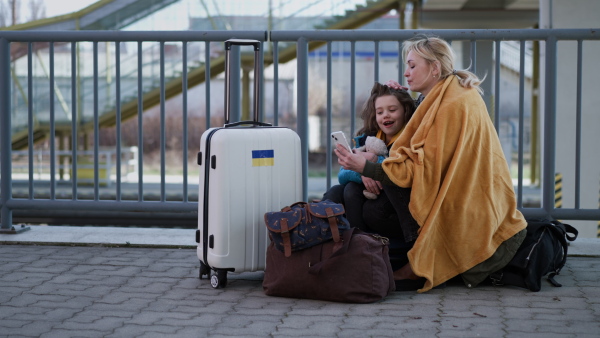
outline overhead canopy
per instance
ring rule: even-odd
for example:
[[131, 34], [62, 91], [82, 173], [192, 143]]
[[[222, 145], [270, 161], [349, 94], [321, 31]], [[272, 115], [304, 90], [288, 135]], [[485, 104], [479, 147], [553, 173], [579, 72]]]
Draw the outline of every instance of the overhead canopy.
[[419, 13], [419, 23], [422, 28], [437, 29], [499, 29], [530, 28], [539, 22], [539, 0], [423, 0]]

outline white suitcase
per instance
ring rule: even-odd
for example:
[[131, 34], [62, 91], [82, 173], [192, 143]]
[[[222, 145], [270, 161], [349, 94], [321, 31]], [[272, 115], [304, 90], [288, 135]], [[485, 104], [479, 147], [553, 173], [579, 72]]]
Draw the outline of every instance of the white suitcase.
[[[238, 44], [252, 44], [255, 49], [255, 108], [254, 121], [247, 121], [229, 124], [229, 105], [226, 106], [225, 126], [220, 128], [212, 128], [204, 132], [201, 138], [198, 162], [200, 166], [198, 228], [196, 233], [197, 253], [200, 263], [200, 277], [211, 275], [211, 285], [215, 288], [225, 287], [227, 283], [227, 273], [265, 270], [266, 250], [269, 241], [267, 231], [264, 221], [264, 214], [302, 200], [302, 173], [300, 140], [297, 134], [289, 128], [274, 127], [258, 122], [258, 83], [260, 42], [253, 40], [229, 40], [225, 42], [227, 60], [231, 45]], [[226, 73], [226, 101], [229, 100], [229, 77]], [[226, 61], [226, 72], [229, 73], [229, 63]]]

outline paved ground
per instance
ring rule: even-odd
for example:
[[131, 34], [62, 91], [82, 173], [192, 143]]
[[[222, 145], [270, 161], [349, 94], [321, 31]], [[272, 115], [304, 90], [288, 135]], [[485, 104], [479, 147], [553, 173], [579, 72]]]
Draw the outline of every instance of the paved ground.
[[572, 243], [566, 267], [557, 278], [564, 286], [558, 289], [545, 283], [539, 293], [515, 288], [487, 286], [471, 289], [456, 284], [423, 294], [408, 292], [395, 292], [383, 301], [371, 304], [351, 304], [269, 297], [262, 294], [262, 272], [230, 274], [227, 289], [213, 289], [206, 279], [198, 279], [198, 260], [194, 249], [193, 230], [98, 228], [34, 227], [29, 231], [16, 235], [0, 235], [0, 337], [205, 337], [284, 337], [288, 336], [365, 337], [598, 337], [600, 333], [600, 258], [600, 239], [582, 239]]

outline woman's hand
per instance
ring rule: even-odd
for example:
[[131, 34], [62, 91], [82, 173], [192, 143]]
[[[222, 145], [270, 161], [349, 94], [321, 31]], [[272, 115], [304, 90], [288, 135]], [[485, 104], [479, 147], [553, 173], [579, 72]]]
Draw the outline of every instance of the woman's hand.
[[383, 187], [381, 183], [370, 178], [369, 177], [361, 176], [362, 181], [367, 191], [368, 191], [377, 195], [379, 195], [379, 194]]
[[399, 89], [408, 90], [408, 87], [405, 87], [398, 83], [398, 82], [394, 80], [390, 80], [386, 82], [385, 85], [394, 89]]
[[338, 156], [338, 163], [346, 169], [351, 170], [357, 172], [361, 174], [363, 170], [367, 160], [361, 155], [350, 152], [340, 144], [337, 144], [334, 150], [335, 154]]

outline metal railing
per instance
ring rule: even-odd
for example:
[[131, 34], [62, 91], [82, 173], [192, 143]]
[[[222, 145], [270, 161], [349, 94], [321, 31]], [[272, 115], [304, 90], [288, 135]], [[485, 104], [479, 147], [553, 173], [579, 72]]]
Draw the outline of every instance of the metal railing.
[[[0, 109], [1, 121], [0, 174], [1, 186], [0, 195], [1, 229], [12, 228], [12, 211], [17, 210], [27, 210], [30, 215], [40, 215], [57, 211], [90, 212], [90, 216], [108, 212], [112, 218], [129, 217], [140, 213], [158, 214], [172, 221], [196, 219], [198, 203], [188, 200], [188, 168], [186, 160], [182, 167], [181, 201], [167, 201], [165, 148], [166, 140], [165, 57], [164, 48], [165, 42], [175, 41], [182, 43], [182, 103], [183, 107], [182, 130], [183, 147], [181, 157], [188, 158], [187, 92], [187, 42], [202, 42], [206, 44], [206, 65], [210, 63], [210, 43], [235, 38], [243, 38], [265, 41], [266, 33], [262, 31], [238, 32], [117, 32], [91, 31], [68, 32], [0, 32]], [[33, 56], [32, 42], [49, 42], [49, 135], [56, 135], [54, 63], [54, 42], [71, 43], [71, 107], [72, 112], [70, 146], [72, 158], [78, 158], [81, 146], [78, 133], [77, 84], [77, 64], [76, 43], [90, 41], [93, 45], [93, 71], [94, 91], [92, 108], [93, 114], [93, 197], [90, 201], [78, 199], [78, 184], [72, 184], [71, 198], [57, 197], [58, 165], [56, 160], [58, 150], [56, 137], [49, 137], [50, 165], [49, 186], [34, 178], [34, 120], [33, 103], [29, 102], [27, 113], [28, 119], [29, 198], [14, 198], [12, 177], [13, 171], [11, 151], [11, 123], [14, 111], [11, 103], [10, 46], [14, 43], [28, 43], [28, 68], [27, 91], [31, 97], [33, 81], [31, 67]], [[121, 157], [117, 155], [115, 164], [116, 172], [115, 193], [113, 199], [100, 199], [100, 163], [99, 118], [100, 106], [98, 88], [99, 79], [98, 42], [111, 42], [115, 44], [115, 65], [116, 143], [115, 152], [121, 155], [123, 146], [121, 140], [121, 96], [120, 42], [136, 42], [138, 47], [138, 146], [138, 158], [137, 200], [122, 200]], [[160, 82], [160, 139], [159, 200], [144, 200], [144, 160], [143, 143], [144, 135], [142, 114], [144, 110], [142, 99], [144, 93], [142, 81], [144, 77], [142, 42], [160, 42], [159, 78]], [[210, 84], [211, 74], [207, 70], [205, 81], [207, 85], [206, 112], [211, 111]], [[33, 198], [36, 185], [49, 190], [49, 198]], [[72, 182], [78, 182], [78, 163], [74, 160], [71, 165]], [[239, 98], [239, 91], [231, 96]]]
[[[581, 95], [583, 52], [582, 45], [584, 41], [600, 39], [600, 35], [597, 29], [567, 29], [541, 30], [528, 29], [524, 30], [375, 30], [339, 31], [272, 31], [269, 37], [274, 43], [292, 41], [297, 43], [298, 81], [298, 132], [302, 140], [308, 139], [308, 111], [307, 107], [309, 82], [308, 73], [308, 54], [309, 44], [313, 41], [327, 41], [328, 56], [327, 61], [327, 76], [328, 98], [327, 117], [331, 118], [331, 89], [333, 85], [332, 73], [331, 42], [336, 41], [350, 41], [352, 53], [350, 74], [352, 101], [354, 101], [356, 82], [356, 72], [354, 54], [356, 41], [369, 41], [374, 43], [375, 56], [373, 61], [375, 70], [373, 81], [379, 81], [379, 44], [385, 41], [397, 41], [399, 51], [403, 41], [420, 34], [437, 35], [449, 41], [464, 41], [470, 44], [472, 71], [477, 72], [477, 41], [493, 41], [495, 48], [494, 81], [494, 123], [498, 129], [501, 119], [500, 103], [501, 99], [500, 85], [501, 49], [502, 42], [507, 40], [518, 41], [520, 45], [519, 117], [518, 174], [516, 189], [518, 208], [528, 217], [546, 217], [577, 220], [600, 220], [600, 209], [585, 209], [580, 207], [581, 183], [581, 122], [582, 118]], [[576, 155], [575, 168], [575, 206], [571, 208], [555, 208], [556, 141], [557, 131], [556, 119], [557, 69], [558, 41], [573, 41], [577, 43], [577, 95], [573, 109], [577, 123], [573, 136], [577, 142], [573, 151]], [[528, 41], [540, 41], [545, 43], [545, 65], [542, 71], [545, 81], [544, 86], [543, 137], [541, 144], [543, 155], [541, 164], [542, 172], [541, 190], [542, 194], [540, 207], [523, 207], [523, 182], [524, 152], [523, 145], [525, 108], [524, 107], [525, 90], [524, 81], [526, 72], [525, 55], [527, 51], [524, 44]], [[402, 63], [399, 59], [397, 78], [401, 80], [403, 72]], [[350, 115], [353, 134], [355, 110], [353, 105]], [[331, 124], [328, 120], [326, 135], [331, 132]], [[303, 148], [303, 155], [307, 156], [307, 148]], [[327, 154], [329, 164], [331, 154]]]
[[[595, 30], [432, 30], [426, 31], [404, 30], [257, 31], [107, 32], [92, 31], [64, 32], [0, 32], [0, 187], [1, 229], [11, 228], [13, 211], [26, 210], [40, 214], [53, 210], [88, 212], [111, 212], [111, 217], [129, 217], [138, 213], [168, 215], [169, 219], [195, 220], [198, 204], [188, 198], [188, 163], [184, 160], [181, 169], [181, 201], [168, 200], [166, 188], [166, 148], [165, 63], [164, 48], [165, 42], [179, 42], [182, 47], [182, 117], [183, 142], [181, 157], [187, 158], [190, 147], [187, 143], [189, 131], [187, 85], [188, 58], [187, 45], [190, 41], [205, 43], [205, 93], [206, 128], [210, 128], [211, 106], [211, 80], [216, 74], [210, 74], [210, 43], [224, 41], [231, 38], [247, 38], [272, 43], [273, 102], [262, 102], [260, 108], [262, 117], [266, 104], [273, 108], [273, 124], [279, 124], [279, 45], [296, 44], [297, 52], [295, 129], [302, 140], [303, 197], [308, 199], [309, 147], [309, 85], [309, 53], [312, 41], [324, 41], [327, 53], [326, 64], [326, 136], [332, 131], [332, 115], [341, 116], [351, 134], [356, 130], [357, 94], [358, 82], [380, 81], [383, 66], [380, 57], [382, 43], [395, 42], [398, 46], [397, 74], [386, 73], [391, 78], [403, 79], [403, 64], [400, 56], [401, 42], [421, 33], [436, 35], [451, 41], [462, 41], [469, 46], [473, 72], [477, 72], [476, 58], [480, 41], [493, 41], [495, 62], [488, 79], [494, 81], [493, 102], [490, 108], [497, 130], [504, 117], [500, 109], [501, 53], [503, 41], [515, 41], [519, 44], [520, 74], [518, 96], [510, 99], [519, 101], [518, 120], [517, 177], [515, 187], [519, 208], [527, 217], [546, 217], [583, 220], [600, 220], [600, 210], [581, 208], [580, 194], [581, 180], [581, 95], [576, 98], [573, 110], [579, 124], [572, 136], [578, 140], [575, 149], [575, 207], [554, 207], [554, 179], [556, 163], [556, 146], [557, 42], [565, 40], [577, 42], [577, 87], [581, 90], [582, 72], [583, 42], [600, 39]], [[80, 42], [93, 42], [94, 91], [92, 108], [94, 125], [93, 134], [93, 198], [89, 200], [78, 200], [77, 184], [73, 184], [71, 198], [61, 198], [56, 195], [57, 173], [56, 155], [59, 150], [54, 137], [49, 137], [50, 166], [48, 198], [34, 198], [33, 192], [27, 198], [14, 198], [13, 193], [13, 169], [11, 153], [11, 122], [14, 117], [12, 99], [14, 90], [11, 80], [10, 46], [14, 43], [25, 43], [29, 45], [28, 61], [32, 59], [32, 42], [50, 42], [49, 83], [54, 84], [53, 43], [66, 42], [71, 44], [71, 67], [75, 71], [77, 58], [75, 45]], [[120, 155], [116, 157], [116, 178], [114, 199], [100, 199], [98, 60], [98, 42], [115, 43], [115, 56], [116, 153], [121, 153], [121, 139], [120, 96], [123, 90], [120, 85], [120, 61], [119, 42], [138, 42], [138, 145], [139, 149], [138, 162], [137, 200], [121, 199], [122, 191]], [[525, 64], [525, 44], [529, 41], [544, 42], [545, 60], [543, 69], [544, 85], [543, 138], [540, 142], [543, 155], [541, 162], [542, 173], [540, 206], [526, 208], [523, 203], [524, 189], [523, 181], [526, 151], [523, 146], [526, 89], [524, 83], [524, 74], [530, 74]], [[144, 193], [143, 108], [142, 102], [143, 88], [142, 42], [156, 42], [160, 43], [160, 141], [159, 196], [157, 200], [145, 200]], [[337, 43], [350, 44], [348, 77], [350, 90], [348, 99], [349, 111], [345, 115], [333, 109], [332, 96], [335, 79], [332, 46]], [[374, 75], [372, 79], [358, 78], [356, 48], [358, 42], [373, 43], [374, 56], [371, 65]], [[81, 146], [78, 134], [76, 75], [72, 70], [70, 151], [72, 158], [77, 158]], [[34, 147], [28, 146], [28, 188], [31, 193], [39, 182], [34, 177]], [[56, 135], [55, 120], [54, 86], [49, 84], [49, 135]], [[27, 112], [29, 145], [34, 145], [34, 118], [33, 105], [29, 101]], [[335, 160], [330, 152], [326, 151], [327, 164], [326, 187], [331, 186], [332, 164]], [[72, 182], [77, 182], [78, 161], [71, 161]], [[241, 97], [241, 84], [232, 87], [231, 95], [234, 100]], [[29, 68], [27, 92], [31, 95], [31, 68]], [[231, 60], [239, 64], [241, 59], [239, 53]], [[332, 149], [328, 136], [326, 149]], [[264, 81], [261, 75], [259, 85], [264, 88]], [[233, 117], [239, 117], [239, 112], [232, 112]], [[232, 76], [241, 77], [239, 71]]]

